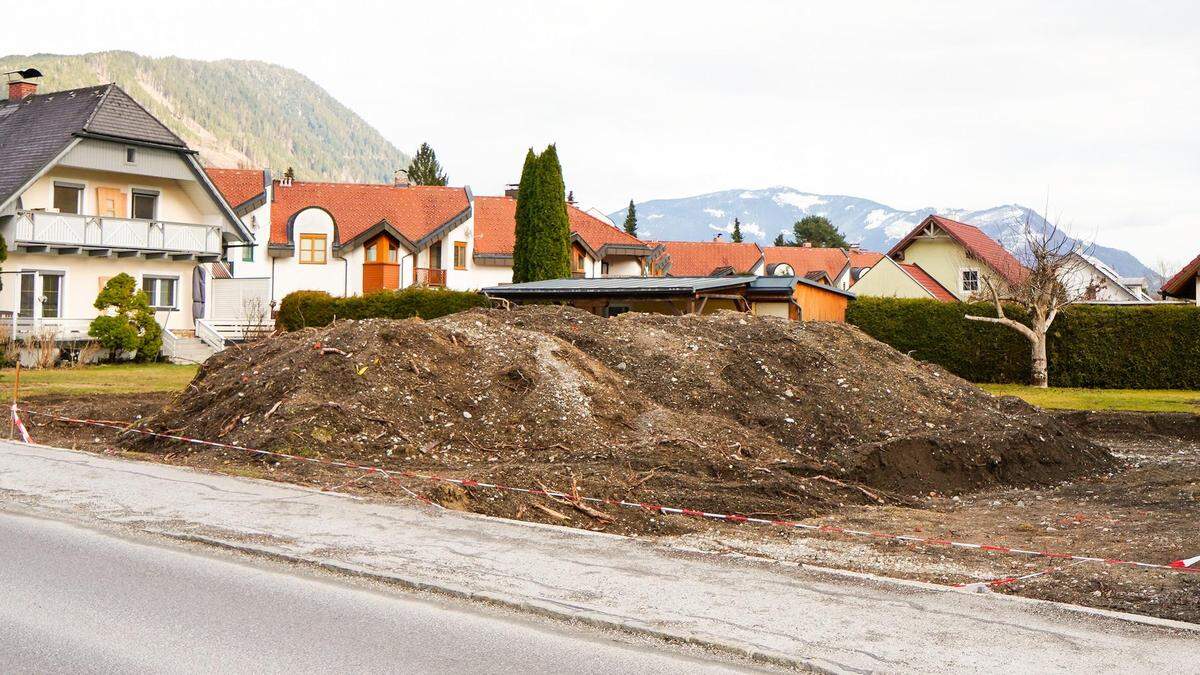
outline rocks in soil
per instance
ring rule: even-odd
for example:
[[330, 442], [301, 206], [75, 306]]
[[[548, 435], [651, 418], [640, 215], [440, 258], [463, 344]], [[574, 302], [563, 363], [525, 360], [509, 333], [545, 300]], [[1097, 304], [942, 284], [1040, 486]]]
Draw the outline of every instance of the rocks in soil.
[[[423, 467], [563, 489], [578, 481], [590, 493], [692, 501], [697, 507], [769, 514], [810, 512], [836, 503], [869, 503], [877, 490], [896, 498], [931, 492], [952, 493], [995, 484], [1047, 484], [1113, 466], [1109, 454], [1045, 412], [1011, 398], [995, 398], [938, 367], [918, 362], [844, 324], [798, 323], [733, 313], [679, 317], [632, 313], [609, 319], [568, 308], [539, 306], [502, 310], [472, 310], [426, 322], [418, 319], [346, 321], [278, 336], [217, 354], [206, 362], [187, 391], [145, 423], [148, 427], [253, 447], [342, 458], [392, 467]], [[145, 449], [155, 442], [128, 438]]]

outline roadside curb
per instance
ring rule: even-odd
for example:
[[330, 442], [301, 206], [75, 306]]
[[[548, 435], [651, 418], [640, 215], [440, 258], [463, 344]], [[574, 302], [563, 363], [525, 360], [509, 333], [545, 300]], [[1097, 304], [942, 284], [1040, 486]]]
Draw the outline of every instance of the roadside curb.
[[435, 594], [458, 599], [485, 603], [541, 617], [576, 622], [592, 627], [619, 631], [633, 635], [707, 648], [762, 664], [819, 673], [838, 673], [810, 661], [768, 649], [752, 647], [740, 642], [727, 641], [696, 633], [683, 634], [666, 631], [633, 619], [618, 619], [613, 616], [565, 604], [543, 602], [506, 594], [473, 591], [458, 585], [418, 580], [400, 575], [378, 572], [352, 565], [276, 551], [268, 548], [233, 542], [207, 536], [143, 528], [145, 532], [171, 539], [210, 546], [279, 562], [312, 566], [329, 572], [386, 583], [410, 590]]

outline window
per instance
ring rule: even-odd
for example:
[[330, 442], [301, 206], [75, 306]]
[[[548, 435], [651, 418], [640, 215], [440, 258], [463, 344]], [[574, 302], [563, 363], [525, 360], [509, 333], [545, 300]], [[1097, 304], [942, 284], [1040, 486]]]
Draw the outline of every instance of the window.
[[142, 191], [134, 190], [132, 198], [132, 208], [133, 218], [147, 220], [155, 220], [157, 216], [157, 203], [158, 197], [157, 193], [146, 191]]
[[126, 147], [125, 152], [126, 155], [125, 160], [126, 164], [135, 164], [137, 160], [137, 149], [133, 147]]
[[64, 274], [60, 273], [34, 272], [23, 272], [21, 276], [19, 293], [20, 299], [18, 316], [25, 318], [35, 317], [35, 310], [42, 318], [58, 318], [62, 315], [61, 304]]
[[961, 291], [967, 293], [980, 291], [980, 286], [979, 271], [974, 269], [965, 269], [961, 271]]
[[610, 272], [610, 264], [606, 261], [602, 261], [601, 266], [601, 275], [607, 277]]
[[324, 264], [327, 262], [326, 253], [326, 248], [327, 236], [322, 234], [302, 234], [300, 238], [299, 261], [302, 264]]
[[254, 262], [254, 246], [248, 243], [246, 245], [241, 247], [242, 255], [242, 262]]
[[176, 309], [178, 277], [162, 277], [144, 276], [143, 281], [143, 290], [147, 293], [151, 306], [156, 309]]
[[18, 316], [28, 318], [33, 316], [34, 304], [34, 300], [36, 296], [36, 281], [37, 277], [36, 273], [30, 272], [21, 274], [20, 289], [20, 304]]
[[59, 183], [55, 183], [53, 187], [53, 206], [61, 213], [79, 214], [82, 210], [82, 203], [83, 187], [78, 185]]
[[41, 315], [45, 318], [59, 318], [61, 314], [61, 297], [63, 274], [42, 274], [41, 276]]
[[573, 248], [572, 255], [573, 262], [572, 267], [574, 273], [579, 274], [584, 273], [584, 252], [578, 248]]
[[461, 270], [465, 270], [467, 266], [467, 242], [454, 242], [454, 263], [455, 269]]

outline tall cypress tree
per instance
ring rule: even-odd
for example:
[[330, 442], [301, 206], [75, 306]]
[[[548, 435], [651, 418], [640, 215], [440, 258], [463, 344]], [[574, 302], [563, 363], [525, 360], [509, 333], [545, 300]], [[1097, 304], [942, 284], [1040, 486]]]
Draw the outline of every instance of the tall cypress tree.
[[627, 210], [627, 214], [624, 223], [624, 228], [625, 232], [633, 236], [637, 237], [637, 223], [636, 208], [633, 200], [631, 199]]
[[518, 283], [571, 277], [571, 242], [570, 223], [566, 205], [565, 187], [555, 145], [550, 145], [539, 156], [529, 151], [518, 190], [513, 267], [513, 282]]
[[416, 185], [435, 186], [447, 186], [448, 179], [436, 157], [435, 152], [428, 143], [422, 143], [407, 170], [407, 174], [411, 182]]
[[739, 220], [735, 217], [732, 230], [731, 237], [732, 242], [737, 243], [743, 243], [743, 237], [741, 231], [740, 224]]
[[531, 280], [532, 271], [530, 264], [536, 254], [531, 227], [533, 205], [536, 201], [538, 158], [531, 147], [527, 152], [519, 182], [515, 215], [515, 223], [513, 261], [513, 283], [519, 283]]

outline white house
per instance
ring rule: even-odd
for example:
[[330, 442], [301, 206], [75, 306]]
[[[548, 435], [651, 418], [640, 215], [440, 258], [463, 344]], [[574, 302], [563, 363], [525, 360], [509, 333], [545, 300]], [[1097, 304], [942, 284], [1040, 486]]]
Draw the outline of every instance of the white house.
[[122, 272], [132, 275], [149, 295], [159, 323], [167, 329], [163, 346], [168, 355], [195, 332], [196, 321], [207, 316], [209, 285], [208, 263], [220, 262], [226, 248], [252, 241], [252, 237], [201, 168], [194, 153], [183, 141], [115, 84], [39, 94], [35, 83], [21, 80], [8, 83], [8, 98], [0, 103], [0, 230], [10, 250], [0, 278], [0, 321], [20, 337], [53, 335], [58, 340], [87, 339], [88, 324], [98, 314], [92, 303], [108, 279]]
[[[249, 296], [261, 289], [268, 303], [276, 305], [288, 294], [298, 290], [321, 290], [337, 296], [359, 295], [382, 289], [400, 289], [414, 284], [468, 291], [511, 281], [516, 199], [509, 197], [476, 197], [469, 187], [412, 186], [405, 183], [381, 184], [309, 182], [286, 177], [274, 179], [264, 170], [209, 169], [209, 175], [250, 230], [257, 234], [255, 246], [230, 255], [232, 275]], [[654, 249], [615, 227], [568, 204], [576, 273], [582, 276], [639, 276]]]
[[1146, 279], [1141, 277], [1123, 277], [1105, 263], [1081, 250], [1081, 248], [1071, 252], [1060, 276], [1060, 281], [1074, 294], [1083, 296], [1085, 302], [1110, 303], [1143, 303], [1156, 301], [1150, 295]]

